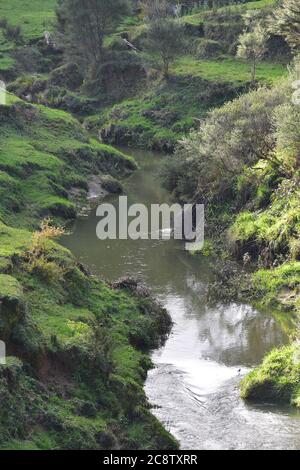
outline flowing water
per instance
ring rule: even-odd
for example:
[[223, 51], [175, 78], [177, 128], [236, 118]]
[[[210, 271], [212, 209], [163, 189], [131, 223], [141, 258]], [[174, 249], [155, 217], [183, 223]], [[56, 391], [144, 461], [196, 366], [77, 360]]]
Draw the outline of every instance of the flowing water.
[[[94, 208], [89, 215], [77, 221], [72, 235], [62, 241], [81, 261], [88, 265], [93, 272], [111, 280], [127, 275], [142, 278], [171, 314], [174, 324], [173, 330], [164, 347], [152, 354], [155, 367], [149, 374], [145, 389], [155, 415], [179, 441], [182, 449], [300, 449], [300, 414], [288, 407], [276, 407], [266, 403], [258, 406], [246, 404], [239, 397], [238, 384], [244, 374], [261, 361], [262, 357], [271, 349], [288, 341], [285, 323], [268, 312], [259, 312], [250, 306], [233, 303], [211, 307], [206, 304], [205, 293], [212, 274], [206, 260], [192, 256], [184, 251], [181, 243], [174, 241], [133, 241], [129, 240], [99, 241], [96, 237], [97, 219]], [[136, 158], [141, 168], [125, 182], [129, 203], [142, 203], [147, 204], [169, 202], [169, 195], [161, 186], [159, 176], [162, 157], [146, 151], [130, 151]], [[109, 201], [117, 205], [118, 197], [112, 197]]]

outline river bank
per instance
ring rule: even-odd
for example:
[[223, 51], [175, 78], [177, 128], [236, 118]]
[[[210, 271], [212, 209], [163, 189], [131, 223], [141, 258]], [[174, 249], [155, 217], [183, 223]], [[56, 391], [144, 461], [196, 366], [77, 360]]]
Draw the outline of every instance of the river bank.
[[[169, 332], [171, 323], [168, 313], [150, 297], [145, 289], [138, 289], [137, 285], [124, 283], [112, 286], [91, 275], [88, 269], [78, 262], [70, 252], [54, 242], [64, 231], [54, 226], [75, 219], [89, 192], [88, 180], [93, 182], [96, 174], [103, 187], [113, 192], [121, 187], [114, 178], [122, 180], [136, 168], [134, 160], [113, 148], [99, 143], [90, 138], [76, 119], [67, 113], [36, 105], [29, 105], [10, 95], [10, 102], [0, 108], [1, 133], [0, 138], [1, 192], [0, 215], [0, 290], [1, 310], [0, 335], [6, 346], [6, 364], [0, 367], [0, 385], [2, 400], [0, 408], [0, 449], [53, 449], [176, 448], [177, 444], [150, 412], [143, 388], [147, 372], [152, 367], [148, 351], [160, 345]], [[89, 193], [92, 197], [96, 189], [93, 184]]]

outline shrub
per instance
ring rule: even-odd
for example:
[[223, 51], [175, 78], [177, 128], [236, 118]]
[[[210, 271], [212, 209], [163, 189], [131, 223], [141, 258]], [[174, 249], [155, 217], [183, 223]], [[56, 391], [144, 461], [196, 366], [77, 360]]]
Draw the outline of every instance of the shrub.
[[6, 18], [0, 18], [0, 28], [5, 29], [7, 28], [8, 23], [8, 19]]
[[192, 190], [196, 189], [204, 197], [218, 196], [234, 192], [237, 177], [243, 173], [245, 166], [255, 165], [260, 159], [272, 160], [276, 141], [273, 131], [273, 115], [276, 108], [287, 101], [288, 97], [287, 88], [282, 85], [271, 89], [261, 88], [244, 95], [220, 108], [212, 111], [201, 125], [199, 130], [193, 130], [188, 137], [179, 142], [174, 159], [169, 159], [168, 164], [164, 172], [164, 178], [169, 189], [182, 193], [187, 186]]
[[224, 53], [224, 48], [220, 42], [212, 40], [204, 39], [200, 39], [198, 42], [196, 49], [196, 54], [199, 59], [208, 59], [217, 57]]
[[21, 28], [20, 26], [14, 26], [8, 23], [7, 23], [4, 30], [4, 35], [6, 39], [10, 41], [14, 41], [17, 45], [18, 44], [22, 43], [23, 40]]
[[33, 234], [32, 242], [26, 254], [29, 270], [32, 272], [36, 272], [44, 279], [48, 281], [53, 281], [61, 279], [65, 273], [64, 268], [53, 261], [49, 260], [49, 240], [58, 238], [65, 234], [65, 229], [53, 226], [51, 219], [45, 219], [41, 225], [41, 230]]

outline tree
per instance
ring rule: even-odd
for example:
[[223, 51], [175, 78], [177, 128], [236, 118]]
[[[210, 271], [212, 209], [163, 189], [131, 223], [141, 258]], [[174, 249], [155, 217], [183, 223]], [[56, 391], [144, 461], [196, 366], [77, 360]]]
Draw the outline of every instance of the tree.
[[128, 11], [128, 0], [59, 0], [57, 11], [57, 15], [59, 28], [63, 35], [63, 42], [68, 58], [74, 59], [86, 68], [99, 65], [103, 59], [103, 47], [105, 36], [111, 32], [124, 14]]
[[256, 76], [257, 62], [262, 59], [266, 51], [266, 34], [263, 28], [258, 19], [259, 12], [254, 11], [249, 13], [245, 16], [246, 28], [245, 32], [241, 35], [239, 39], [239, 43], [237, 53], [237, 57], [249, 61], [251, 64], [251, 74], [252, 82], [255, 82]]
[[274, 13], [273, 26], [275, 31], [284, 37], [292, 48], [296, 49], [300, 47], [300, 4], [299, 0], [283, 0], [282, 4]]
[[239, 40], [239, 44], [237, 53], [237, 57], [247, 60], [251, 63], [251, 78], [253, 83], [256, 78], [257, 62], [262, 58], [266, 51], [266, 37], [264, 31], [260, 27], [251, 32], [245, 33], [241, 36]]
[[146, 16], [148, 24], [147, 38], [145, 43], [145, 47], [148, 52], [159, 58], [162, 66], [163, 76], [168, 79], [170, 65], [182, 49], [184, 36], [183, 33], [183, 28], [179, 21], [173, 17], [170, 11], [168, 1], [149, 0], [144, 4]]

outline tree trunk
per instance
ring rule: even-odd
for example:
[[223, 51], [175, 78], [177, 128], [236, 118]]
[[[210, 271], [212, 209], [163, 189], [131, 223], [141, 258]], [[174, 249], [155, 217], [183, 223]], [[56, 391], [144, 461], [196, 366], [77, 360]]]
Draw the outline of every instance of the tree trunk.
[[252, 67], [252, 73], [251, 71], [252, 77], [252, 83], [254, 83], [256, 79], [256, 57], [253, 58]]
[[168, 79], [169, 77], [169, 63], [168, 59], [164, 58], [163, 63], [163, 75], [165, 79]]

